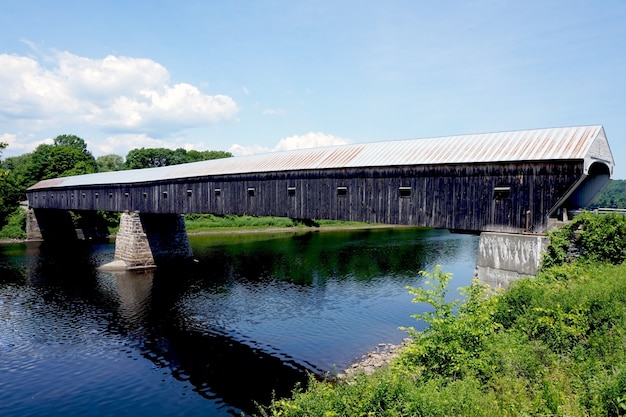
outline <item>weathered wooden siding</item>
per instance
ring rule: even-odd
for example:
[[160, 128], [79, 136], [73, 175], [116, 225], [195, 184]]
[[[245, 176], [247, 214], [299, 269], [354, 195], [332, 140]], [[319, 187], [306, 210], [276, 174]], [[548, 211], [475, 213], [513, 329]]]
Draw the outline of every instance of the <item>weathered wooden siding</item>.
[[563, 195], [583, 175], [583, 160], [560, 161], [363, 168], [276, 172], [195, 178], [165, 182], [154, 182], [128, 185], [116, 184], [68, 189], [39, 189], [28, 192], [29, 204], [34, 208], [54, 208], [75, 210], [136, 211], [144, 213], [194, 213], [268, 215], [305, 219], [329, 219], [362, 221], [376, 223], [416, 225], [463, 231], [519, 231], [526, 228], [526, 213], [530, 210], [530, 224], [533, 231], [543, 231], [546, 227], [546, 216]]

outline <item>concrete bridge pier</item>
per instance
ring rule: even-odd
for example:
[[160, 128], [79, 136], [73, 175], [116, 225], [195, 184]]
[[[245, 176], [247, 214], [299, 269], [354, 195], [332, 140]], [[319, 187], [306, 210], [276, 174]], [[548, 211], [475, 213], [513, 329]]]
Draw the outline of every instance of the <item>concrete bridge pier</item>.
[[525, 277], [533, 277], [537, 275], [540, 265], [542, 254], [546, 249], [548, 242], [547, 236], [543, 234], [524, 234], [489, 232], [481, 232], [477, 257], [477, 267], [476, 274], [481, 282], [489, 284], [493, 288], [507, 287], [514, 280]]
[[129, 269], [152, 268], [158, 265], [189, 261], [193, 260], [193, 254], [187, 236], [183, 215], [175, 214], [153, 214], [133, 212], [123, 212], [120, 219], [120, 227], [115, 239], [115, 252], [113, 262], [102, 266], [101, 269]]

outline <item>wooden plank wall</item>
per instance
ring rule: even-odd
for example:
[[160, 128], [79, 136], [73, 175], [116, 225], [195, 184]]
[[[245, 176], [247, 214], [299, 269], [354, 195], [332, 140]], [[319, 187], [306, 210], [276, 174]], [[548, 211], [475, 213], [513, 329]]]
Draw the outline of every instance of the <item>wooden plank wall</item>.
[[77, 210], [136, 211], [147, 213], [194, 213], [268, 215], [304, 219], [328, 219], [362, 221], [374, 223], [415, 225], [470, 232], [489, 231], [520, 231], [526, 228], [526, 212], [530, 210], [531, 230], [545, 231], [547, 213], [565, 193], [582, 175], [583, 161], [555, 161], [551, 162], [418, 166], [282, 172], [194, 178], [169, 182], [85, 187], [73, 189], [52, 189], [27, 192], [31, 207]]

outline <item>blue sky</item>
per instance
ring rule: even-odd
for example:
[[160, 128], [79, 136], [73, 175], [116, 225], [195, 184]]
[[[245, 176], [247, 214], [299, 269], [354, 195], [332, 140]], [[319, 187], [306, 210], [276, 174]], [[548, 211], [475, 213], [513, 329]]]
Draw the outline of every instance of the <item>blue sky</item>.
[[82, 136], [95, 156], [113, 153], [123, 156], [132, 148], [153, 147], [223, 150], [244, 154], [315, 146], [539, 128], [599, 124], [604, 126], [616, 162], [615, 179], [626, 179], [626, 17], [626, 2], [619, 0], [570, 0], [516, 1], [494, 0], [440, 1], [305, 1], [199, 0], [17, 1], [0, 0], [0, 141], [10, 143], [2, 157], [22, 154], [62, 133]]

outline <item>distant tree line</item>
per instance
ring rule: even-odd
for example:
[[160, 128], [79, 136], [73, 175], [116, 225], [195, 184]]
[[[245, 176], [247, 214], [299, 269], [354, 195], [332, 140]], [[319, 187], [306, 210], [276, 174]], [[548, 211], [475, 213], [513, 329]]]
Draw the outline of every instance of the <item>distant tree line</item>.
[[[22, 213], [18, 210], [19, 202], [25, 199], [26, 189], [38, 182], [45, 179], [102, 172], [158, 167], [234, 156], [230, 152], [222, 151], [188, 151], [182, 148], [173, 150], [165, 148], [147, 148], [133, 149], [127, 154], [125, 160], [121, 155], [110, 154], [95, 158], [87, 148], [85, 140], [75, 135], [64, 134], [55, 137], [52, 144], [41, 144], [33, 152], [0, 160], [0, 229], [5, 227], [14, 213], [18, 218]], [[0, 142], [0, 156], [9, 144]]]
[[626, 180], [612, 180], [594, 202], [592, 207], [595, 207], [626, 209]]

